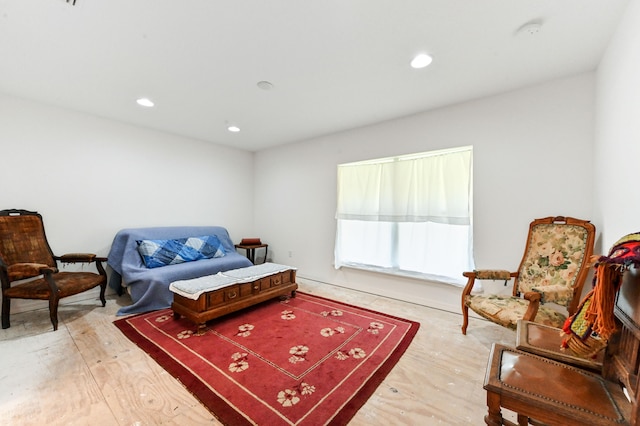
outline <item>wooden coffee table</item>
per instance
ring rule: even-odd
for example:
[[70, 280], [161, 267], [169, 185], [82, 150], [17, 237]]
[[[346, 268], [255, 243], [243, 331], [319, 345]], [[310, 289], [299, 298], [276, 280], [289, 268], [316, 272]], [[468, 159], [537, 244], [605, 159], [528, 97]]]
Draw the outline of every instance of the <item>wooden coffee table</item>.
[[289, 295], [293, 298], [298, 287], [296, 281], [296, 269], [282, 265], [267, 263], [225, 272], [220, 274], [171, 283], [170, 289], [174, 294], [174, 299], [171, 307], [176, 319], [182, 316], [195, 323], [197, 327], [196, 334], [202, 335], [206, 327], [206, 322], [219, 317], [277, 297]]

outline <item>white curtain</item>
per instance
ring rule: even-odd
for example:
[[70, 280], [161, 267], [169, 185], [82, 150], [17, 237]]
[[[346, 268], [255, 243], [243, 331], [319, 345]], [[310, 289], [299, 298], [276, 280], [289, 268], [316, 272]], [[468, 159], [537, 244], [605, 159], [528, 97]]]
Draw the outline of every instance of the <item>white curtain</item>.
[[470, 224], [471, 198], [471, 149], [467, 148], [450, 152], [440, 152], [418, 157], [400, 157], [379, 162], [343, 164], [338, 166], [338, 176], [337, 219], [372, 221], [407, 222], [428, 222], [466, 225]]
[[461, 272], [473, 269], [472, 250], [472, 147], [464, 147], [458, 149], [434, 152], [402, 157], [338, 165], [337, 229], [335, 252], [335, 267], [347, 266], [396, 274], [416, 276], [428, 279], [460, 285], [464, 282]]

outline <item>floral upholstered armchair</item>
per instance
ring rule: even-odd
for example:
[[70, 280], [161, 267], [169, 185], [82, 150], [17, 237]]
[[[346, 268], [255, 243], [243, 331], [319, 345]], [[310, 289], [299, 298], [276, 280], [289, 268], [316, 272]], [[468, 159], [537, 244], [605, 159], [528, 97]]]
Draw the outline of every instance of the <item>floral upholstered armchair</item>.
[[[570, 316], [576, 311], [585, 281], [589, 271], [589, 261], [592, 254], [596, 227], [588, 221], [567, 217], [548, 217], [534, 220], [530, 225], [525, 252], [517, 272], [511, 272], [507, 270], [480, 270], [462, 273], [468, 280], [462, 295], [462, 306], [463, 318], [462, 333], [466, 334], [469, 307], [480, 316], [505, 327], [515, 329], [519, 318], [555, 327], [561, 328], [567, 317], [561, 310], [544, 304], [552, 303], [559, 307], [564, 307]], [[513, 295], [471, 294], [476, 280], [508, 280], [513, 279]]]

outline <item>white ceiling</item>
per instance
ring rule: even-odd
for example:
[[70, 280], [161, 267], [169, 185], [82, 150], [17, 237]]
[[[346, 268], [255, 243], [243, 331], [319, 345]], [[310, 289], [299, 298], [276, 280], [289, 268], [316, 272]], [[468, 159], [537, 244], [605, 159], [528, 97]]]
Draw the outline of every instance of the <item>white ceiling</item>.
[[[595, 69], [629, 0], [76, 0], [75, 7], [63, 0], [0, 0], [0, 92], [206, 141], [252, 151], [374, 123]], [[427, 52], [435, 58], [431, 66], [419, 71], [408, 67], [413, 54]], [[543, 23], [540, 33], [520, 36], [516, 29], [533, 19]], [[144, 109], [134, 102], [140, 96], [150, 97], [157, 107]], [[242, 129], [238, 134], [226, 131], [226, 123], [235, 123]], [[256, 87], [264, 79], [275, 86], [269, 91]]]

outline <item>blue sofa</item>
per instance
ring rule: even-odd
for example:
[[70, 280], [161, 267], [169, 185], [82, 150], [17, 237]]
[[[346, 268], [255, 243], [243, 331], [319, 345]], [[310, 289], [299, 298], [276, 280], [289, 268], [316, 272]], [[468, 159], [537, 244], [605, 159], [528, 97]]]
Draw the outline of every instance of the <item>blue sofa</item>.
[[[173, 300], [173, 293], [168, 289], [171, 282], [215, 274], [219, 272], [251, 266], [252, 264], [246, 257], [236, 252], [235, 247], [226, 229], [218, 226], [183, 226], [181, 227], [157, 227], [124, 229], [118, 232], [114, 238], [108, 257], [107, 265], [112, 269], [108, 285], [121, 295], [125, 290], [130, 294], [133, 304], [118, 309], [117, 316], [151, 311], [170, 307]], [[199, 260], [153, 268], [147, 268], [138, 250], [138, 241], [149, 240], [175, 239], [189, 237], [207, 236], [215, 235], [222, 244], [225, 254], [221, 257]]]

